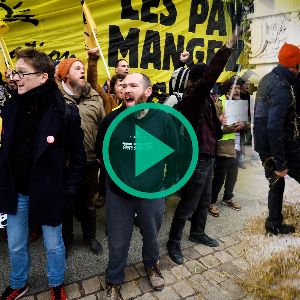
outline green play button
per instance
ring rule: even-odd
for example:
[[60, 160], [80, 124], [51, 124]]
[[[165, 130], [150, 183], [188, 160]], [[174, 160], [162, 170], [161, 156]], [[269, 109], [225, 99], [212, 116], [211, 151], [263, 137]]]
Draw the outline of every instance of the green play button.
[[[164, 197], [173, 193], [180, 189], [188, 180], [194, 172], [198, 159], [198, 143], [196, 135], [191, 125], [185, 117], [173, 108], [163, 105], [155, 103], [142, 103], [126, 109], [117, 115], [110, 124], [106, 132], [103, 143], [103, 159], [106, 170], [110, 178], [109, 183], [117, 186], [127, 193], [140, 198], [155, 199]], [[147, 114], [140, 114], [141, 110], [147, 110]]]
[[[152, 145], [151, 149], [146, 147], [140, 147], [136, 146], [135, 153], [135, 176], [138, 176], [145, 171], [174, 152], [175, 150], [170, 147], [137, 125], [135, 125], [136, 145]], [[144, 158], [147, 157], [147, 159]]]

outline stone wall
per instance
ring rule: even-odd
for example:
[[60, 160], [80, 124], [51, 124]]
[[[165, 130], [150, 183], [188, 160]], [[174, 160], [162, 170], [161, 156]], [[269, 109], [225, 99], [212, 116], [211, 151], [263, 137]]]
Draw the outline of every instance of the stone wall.
[[248, 18], [251, 23], [250, 27], [251, 33], [251, 52], [249, 60], [250, 64], [254, 64], [256, 66], [253, 70], [256, 74], [250, 78], [250, 81], [257, 85], [260, 79], [274, 67], [278, 62], [277, 54], [280, 48], [285, 42], [294, 44], [300, 46], [300, 0], [254, 0], [254, 13], [248, 14]]

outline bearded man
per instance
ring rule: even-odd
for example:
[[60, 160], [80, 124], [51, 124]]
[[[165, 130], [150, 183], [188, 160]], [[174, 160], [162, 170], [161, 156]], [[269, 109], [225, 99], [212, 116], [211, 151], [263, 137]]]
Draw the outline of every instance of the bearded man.
[[[102, 98], [98, 94], [85, 79], [85, 70], [83, 62], [77, 58], [69, 58], [60, 62], [57, 68], [56, 77], [60, 80], [59, 87], [62, 92], [66, 102], [70, 104], [74, 104], [78, 106], [81, 119], [81, 127], [84, 132], [84, 144], [87, 157], [87, 163], [84, 177], [79, 189], [78, 196], [75, 202], [75, 212], [81, 223], [84, 241], [88, 244], [90, 248], [94, 253], [99, 254], [102, 250], [102, 246], [96, 239], [96, 220], [95, 195], [97, 191], [97, 185], [99, 165], [96, 156], [94, 147], [99, 125], [105, 114]], [[63, 236], [67, 247], [71, 245], [74, 239], [73, 232], [73, 216], [70, 210], [63, 225]]]
[[[124, 271], [127, 261], [129, 247], [132, 235], [135, 213], [143, 240], [142, 256], [145, 269], [151, 286], [156, 291], [163, 290], [165, 282], [159, 267], [159, 233], [165, 210], [165, 198], [147, 199], [134, 196], [124, 191], [106, 174], [106, 209], [109, 259], [106, 271], [106, 289], [99, 298], [115, 300], [121, 299], [120, 289], [125, 277]], [[135, 157], [135, 144], [142, 148], [148, 146], [155, 151], [155, 147], [145, 139], [145, 143], [137, 143], [135, 128], [137, 124], [163, 142], [178, 148], [177, 131], [172, 119], [168, 114], [158, 110], [141, 110], [126, 118], [120, 123], [110, 139], [110, 161], [119, 178], [128, 185], [138, 188], [142, 187], [148, 191], [164, 189], [165, 178], [161, 177], [167, 164], [167, 172], [172, 159], [161, 160], [154, 168], [150, 168], [138, 176], [134, 176]], [[100, 125], [96, 147], [96, 152], [100, 160], [104, 161], [102, 153], [102, 148], [105, 135], [112, 122], [126, 109], [147, 102], [152, 92], [151, 80], [145, 75], [140, 73], [133, 73], [126, 76], [123, 81], [124, 105], [108, 114]], [[124, 147], [127, 143], [134, 146]]]

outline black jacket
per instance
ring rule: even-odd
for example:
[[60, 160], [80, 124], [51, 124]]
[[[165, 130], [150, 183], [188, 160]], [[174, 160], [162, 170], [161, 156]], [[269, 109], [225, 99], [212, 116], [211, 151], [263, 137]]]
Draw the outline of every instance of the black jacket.
[[300, 155], [299, 132], [299, 118], [296, 112], [296, 101], [292, 86], [295, 80], [293, 73], [282, 65], [278, 65], [269, 73], [262, 78], [259, 84], [256, 98], [254, 114], [254, 131], [255, 149], [262, 157], [274, 157], [277, 171], [283, 170], [287, 168], [287, 158], [291, 159], [296, 158], [295, 155]]
[[[52, 226], [56, 226], [62, 223], [63, 215], [68, 203], [73, 199], [76, 193], [78, 185], [82, 178], [86, 162], [86, 157], [83, 142], [83, 132], [80, 126], [80, 118], [77, 106], [69, 106], [69, 110], [67, 114], [65, 101], [57, 87], [53, 86], [46, 95], [52, 99], [41, 119], [37, 131], [35, 139], [32, 170], [30, 175], [29, 194], [29, 218], [32, 223]], [[12, 159], [14, 150], [16, 131], [16, 122], [20, 105], [20, 96], [18, 96], [16, 101], [12, 101], [2, 109], [3, 127], [2, 134], [2, 142], [0, 150], [0, 213], [16, 214], [17, 206], [18, 192], [15, 187], [12, 170]], [[49, 143], [48, 137], [54, 137], [54, 143]]]

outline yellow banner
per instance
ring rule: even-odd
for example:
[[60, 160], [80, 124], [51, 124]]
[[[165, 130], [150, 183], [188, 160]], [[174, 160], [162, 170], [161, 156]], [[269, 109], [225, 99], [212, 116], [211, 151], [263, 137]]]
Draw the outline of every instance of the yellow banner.
[[[150, 78], [153, 84], [158, 84], [161, 90], [165, 90], [174, 67], [179, 61], [180, 53], [185, 50], [189, 51], [195, 63], [200, 62], [209, 62], [214, 54], [231, 34], [234, 20], [234, 3], [226, 0], [109, 0], [86, 0], [85, 2], [96, 25], [98, 40], [109, 68], [111, 74], [114, 74], [114, 66], [117, 60], [123, 57], [128, 60], [132, 72], [137, 71], [147, 74]], [[0, 5], [0, 18], [9, 25], [9, 31], [4, 34], [5, 42], [13, 59], [16, 49], [30, 46], [47, 53], [56, 61], [75, 56], [85, 60], [87, 56], [85, 48], [84, 28], [82, 14], [82, 5], [80, 0], [25, 0], [21, 2], [10, 0], [1, 0]], [[231, 76], [236, 66], [237, 59], [242, 49], [241, 40], [234, 54], [233, 54], [220, 79], [221, 81]], [[102, 84], [107, 78], [103, 63], [99, 60], [99, 80]]]

